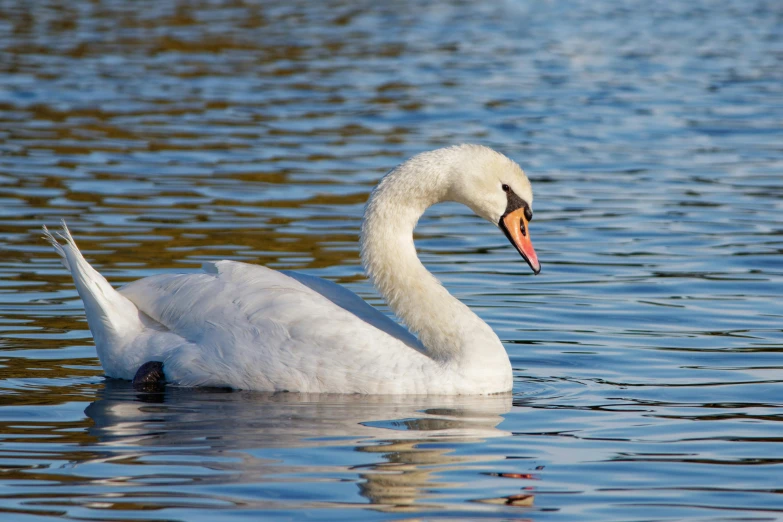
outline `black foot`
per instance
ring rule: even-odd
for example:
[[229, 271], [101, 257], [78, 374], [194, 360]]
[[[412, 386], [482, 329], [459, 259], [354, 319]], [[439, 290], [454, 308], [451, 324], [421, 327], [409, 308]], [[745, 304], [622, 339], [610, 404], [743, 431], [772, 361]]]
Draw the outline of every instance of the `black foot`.
[[165, 385], [165, 376], [163, 370], [163, 363], [158, 361], [149, 361], [141, 366], [136, 373], [133, 379], [132, 383], [135, 390], [145, 392], [151, 392], [162, 391]]

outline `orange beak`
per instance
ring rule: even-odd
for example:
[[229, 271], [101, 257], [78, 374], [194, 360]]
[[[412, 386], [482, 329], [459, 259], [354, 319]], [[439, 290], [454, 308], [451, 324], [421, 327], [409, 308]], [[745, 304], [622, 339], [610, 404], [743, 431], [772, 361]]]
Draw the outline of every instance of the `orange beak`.
[[528, 222], [525, 216], [524, 208], [520, 208], [501, 217], [500, 225], [507, 237], [526, 261], [536, 275], [541, 271], [541, 267], [531, 241], [528, 226]]

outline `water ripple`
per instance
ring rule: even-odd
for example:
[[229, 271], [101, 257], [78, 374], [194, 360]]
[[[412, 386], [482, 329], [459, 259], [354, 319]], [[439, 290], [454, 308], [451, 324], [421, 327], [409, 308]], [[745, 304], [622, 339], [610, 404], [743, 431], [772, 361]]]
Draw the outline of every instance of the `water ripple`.
[[[212, 520], [216, 517], [372, 520], [412, 517], [561, 520], [771, 520], [783, 517], [777, 481], [781, 464], [781, 372], [783, 156], [783, 14], [777, 2], [755, 1], [494, 3], [248, 2], [41, 2], [0, 2], [0, 510], [6, 517], [139, 520]], [[66, 219], [88, 258], [116, 285], [157, 273], [196, 270], [202, 261], [229, 258], [316, 274], [341, 283], [386, 311], [362, 274], [356, 241], [364, 202], [377, 179], [395, 164], [421, 150], [463, 142], [487, 143], [521, 162], [534, 183], [536, 217], [530, 228], [544, 269], [536, 278], [490, 226], [455, 204], [437, 206], [421, 219], [416, 239], [421, 258], [449, 289], [490, 323], [508, 348], [515, 374], [514, 395], [497, 398], [349, 398], [169, 390], [160, 395], [136, 394], [125, 384], [103, 379], [75, 289], [53, 253], [40, 238], [40, 226]]]

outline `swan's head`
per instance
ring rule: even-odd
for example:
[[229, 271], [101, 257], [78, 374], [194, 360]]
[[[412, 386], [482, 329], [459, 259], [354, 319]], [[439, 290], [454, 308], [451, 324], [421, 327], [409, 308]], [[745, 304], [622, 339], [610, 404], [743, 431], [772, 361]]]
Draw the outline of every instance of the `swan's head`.
[[486, 147], [474, 145], [461, 145], [447, 150], [455, 154], [456, 160], [453, 164], [447, 199], [464, 204], [470, 208], [478, 215], [498, 226], [537, 275], [541, 268], [530, 238], [529, 225], [533, 215], [532, 210], [533, 195], [530, 182], [518, 164], [500, 153]]

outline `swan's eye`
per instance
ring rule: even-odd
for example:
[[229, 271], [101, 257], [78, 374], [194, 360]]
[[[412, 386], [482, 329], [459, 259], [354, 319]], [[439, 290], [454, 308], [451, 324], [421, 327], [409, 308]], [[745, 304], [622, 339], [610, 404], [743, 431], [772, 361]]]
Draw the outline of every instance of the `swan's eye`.
[[510, 187], [506, 184], [502, 184], [502, 190], [506, 192], [508, 192], [510, 191]]

